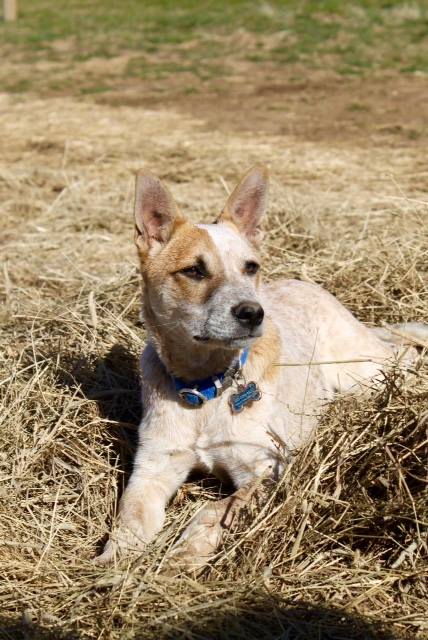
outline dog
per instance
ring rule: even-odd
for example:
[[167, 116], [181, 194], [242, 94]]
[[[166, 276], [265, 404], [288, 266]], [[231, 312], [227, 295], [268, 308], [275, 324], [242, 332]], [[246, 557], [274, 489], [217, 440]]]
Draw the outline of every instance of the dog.
[[214, 224], [194, 224], [184, 218], [167, 188], [154, 176], [144, 171], [137, 174], [135, 204], [135, 237], [143, 283], [143, 314], [149, 337], [141, 361], [144, 415], [139, 430], [139, 443], [130, 479], [120, 502], [118, 522], [97, 562], [105, 563], [130, 550], [141, 552], [163, 527], [166, 505], [193, 469], [197, 469], [230, 479], [237, 491], [228, 498], [208, 503], [191, 521], [177, 544], [178, 555], [198, 563], [215, 551], [239, 501], [245, 502], [258, 478], [279, 478], [290, 455], [307, 443], [313, 435], [322, 406], [339, 393], [354, 392], [398, 360], [409, 361], [416, 354], [412, 347], [400, 352], [406, 340], [423, 345], [428, 341], [428, 326], [416, 323], [397, 325], [391, 330], [365, 327], [338, 300], [318, 285], [296, 280], [279, 280], [264, 285], [261, 280], [258, 247], [261, 240], [260, 224], [267, 205], [268, 171], [258, 164], [247, 173], [229, 197], [222, 212]]

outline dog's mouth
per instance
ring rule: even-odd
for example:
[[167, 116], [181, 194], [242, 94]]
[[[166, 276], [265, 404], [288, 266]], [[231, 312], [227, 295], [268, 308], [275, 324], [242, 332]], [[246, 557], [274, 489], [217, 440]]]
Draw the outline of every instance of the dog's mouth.
[[194, 335], [193, 338], [196, 341], [200, 343], [209, 343], [221, 346], [239, 346], [245, 343], [253, 340], [260, 336], [261, 332], [254, 333], [248, 333], [223, 339], [206, 335]]

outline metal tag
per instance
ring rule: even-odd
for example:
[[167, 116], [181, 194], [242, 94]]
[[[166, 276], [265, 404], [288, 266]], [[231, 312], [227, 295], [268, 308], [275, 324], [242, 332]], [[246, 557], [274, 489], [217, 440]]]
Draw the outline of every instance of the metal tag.
[[251, 406], [254, 401], [259, 401], [262, 395], [261, 391], [255, 382], [252, 381], [245, 385], [239, 385], [237, 393], [232, 394], [229, 398], [229, 403], [232, 413], [235, 414], [239, 413], [248, 406]]

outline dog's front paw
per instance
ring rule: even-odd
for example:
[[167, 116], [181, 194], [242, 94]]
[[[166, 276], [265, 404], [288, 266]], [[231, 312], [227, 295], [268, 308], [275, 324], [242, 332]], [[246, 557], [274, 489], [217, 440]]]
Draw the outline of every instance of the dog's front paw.
[[209, 503], [198, 513], [193, 517], [179, 539], [175, 544], [169, 554], [168, 563], [170, 567], [177, 567], [181, 569], [197, 569], [203, 567], [210, 559], [216, 551], [221, 543], [225, 529], [222, 522], [223, 509], [221, 503]]
[[216, 552], [223, 541], [225, 535], [235, 524], [241, 510], [248, 505], [253, 496], [257, 496], [257, 490], [260, 486], [260, 478], [254, 483], [242, 487], [230, 496], [219, 501], [206, 503], [198, 513], [193, 517], [177, 542], [170, 551], [167, 566], [173, 570], [177, 569], [199, 569], [206, 565]]
[[120, 525], [112, 532], [101, 554], [93, 559], [93, 563], [101, 565], [107, 564], [117, 560], [121, 557], [132, 554], [141, 554], [146, 545], [142, 535], [139, 531], [124, 525]]

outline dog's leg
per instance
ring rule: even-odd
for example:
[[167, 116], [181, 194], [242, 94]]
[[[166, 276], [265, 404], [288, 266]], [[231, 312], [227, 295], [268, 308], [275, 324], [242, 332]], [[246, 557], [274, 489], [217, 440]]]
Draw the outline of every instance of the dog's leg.
[[170, 554], [168, 566], [173, 570], [178, 569], [198, 569], [205, 565], [215, 552], [221, 543], [225, 532], [231, 529], [236, 521], [240, 511], [247, 506], [255, 495], [259, 496], [263, 490], [262, 479], [260, 478], [247, 485], [242, 487], [226, 498], [218, 501], [209, 501], [202, 508], [191, 520]]
[[387, 325], [384, 327], [371, 327], [370, 331], [374, 333], [383, 341], [393, 345], [403, 346], [409, 344], [421, 349], [428, 347], [428, 325], [418, 322], [408, 322], [406, 323], [402, 323]]
[[102, 554], [95, 559], [95, 563], [104, 564], [110, 562], [118, 555], [130, 552], [141, 552], [160, 530], [164, 524], [166, 504], [186, 478], [192, 466], [193, 458], [186, 452], [177, 452], [161, 453], [144, 450], [136, 460], [134, 470], [120, 502], [118, 521], [111, 534]]

